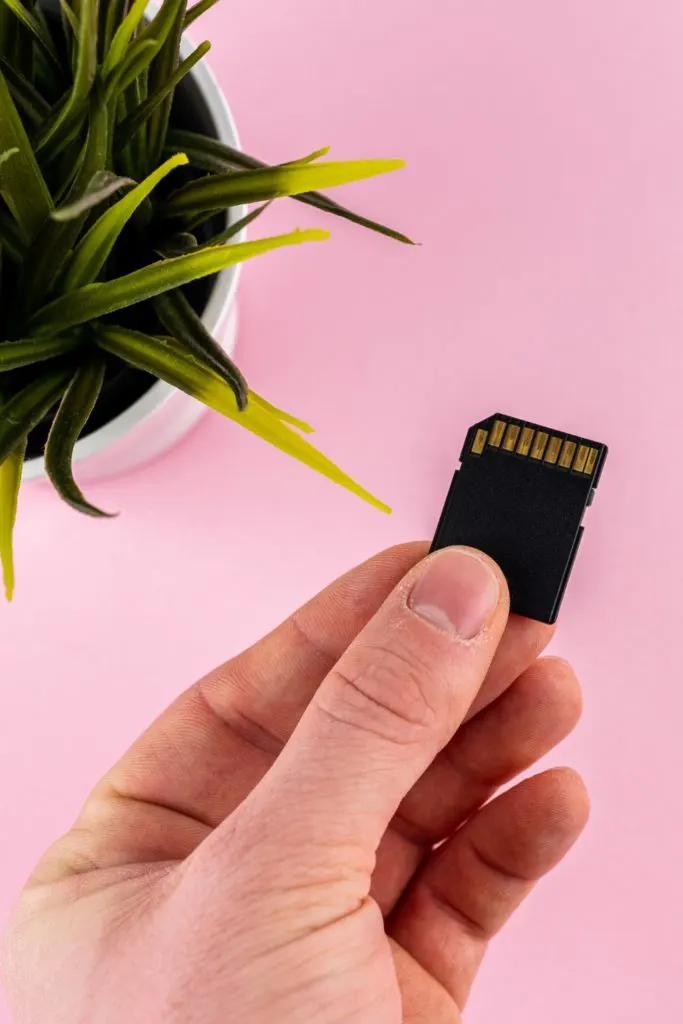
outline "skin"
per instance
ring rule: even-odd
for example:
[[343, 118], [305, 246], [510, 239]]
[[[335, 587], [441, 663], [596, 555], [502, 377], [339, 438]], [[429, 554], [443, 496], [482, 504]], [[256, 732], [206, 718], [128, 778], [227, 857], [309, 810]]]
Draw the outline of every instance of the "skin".
[[[539, 658], [552, 634], [551, 628], [509, 615], [506, 583], [493, 565], [499, 600], [477, 636], [464, 640], [413, 604], [416, 587], [444, 552], [426, 559], [426, 545], [417, 543], [385, 551], [336, 582], [263, 640], [189, 689], [160, 717], [94, 789], [74, 827], [48, 851], [25, 887], [7, 934], [3, 961], [5, 980], [18, 1024], [273, 1024], [342, 1024], [457, 1024], [488, 943], [542, 876], [561, 860], [585, 826], [589, 803], [580, 777], [568, 769], [548, 771], [495, 793], [528, 769], [574, 728], [582, 709], [579, 686], [571, 669], [560, 660]], [[457, 589], [462, 561], [455, 557], [440, 569]]]

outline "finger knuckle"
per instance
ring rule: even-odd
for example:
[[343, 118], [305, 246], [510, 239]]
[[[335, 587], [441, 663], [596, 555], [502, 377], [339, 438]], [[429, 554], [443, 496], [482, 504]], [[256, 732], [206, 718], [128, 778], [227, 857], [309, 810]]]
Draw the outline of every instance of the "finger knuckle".
[[417, 653], [404, 645], [381, 646], [374, 645], [363, 651], [355, 664], [341, 663], [333, 669], [325, 695], [321, 695], [321, 705], [324, 711], [346, 726], [365, 732], [370, 731], [394, 743], [409, 745], [423, 742], [426, 733], [432, 731], [439, 717], [433, 699], [434, 672]]

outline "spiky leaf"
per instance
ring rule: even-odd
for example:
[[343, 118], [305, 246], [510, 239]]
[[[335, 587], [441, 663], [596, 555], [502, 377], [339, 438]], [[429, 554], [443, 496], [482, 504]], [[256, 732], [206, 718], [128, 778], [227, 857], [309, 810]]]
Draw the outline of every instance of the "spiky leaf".
[[118, 97], [146, 72], [159, 51], [159, 45], [155, 40], [141, 39], [133, 43], [125, 59], [116, 65], [106, 84], [105, 93], [108, 100], [112, 100]]
[[184, 29], [189, 28], [197, 18], [213, 7], [219, 0], [200, 0], [188, 9], [186, 14], [184, 24]]
[[15, 587], [15, 579], [13, 538], [24, 459], [27, 443], [25, 437], [0, 465], [0, 563], [2, 570], [6, 600], [12, 601]]
[[73, 336], [58, 336], [35, 339], [11, 341], [0, 344], [0, 373], [9, 371], [53, 359], [74, 349], [78, 343], [78, 339]]
[[0, 0], [19, 20], [43, 49], [53, 63], [58, 65], [58, 60], [53, 41], [40, 22], [20, 0]]
[[275, 249], [311, 241], [324, 241], [329, 237], [328, 232], [312, 229], [250, 242], [220, 246], [157, 263], [111, 281], [88, 285], [55, 300], [37, 313], [29, 322], [29, 332], [37, 337], [56, 334], [76, 325], [90, 321], [179, 287]]
[[272, 202], [267, 202], [251, 211], [247, 214], [228, 226], [225, 230], [214, 236], [200, 247], [204, 248], [227, 243], [238, 235], [263, 214]]
[[[167, 152], [171, 153], [181, 150], [187, 154], [192, 165], [197, 168], [208, 172], [219, 173], [235, 168], [247, 170], [268, 168], [267, 164], [245, 153], [215, 139], [190, 131], [171, 128], [168, 134]], [[357, 214], [319, 192], [311, 192], [293, 196], [296, 200], [328, 214], [335, 216], [405, 244], [414, 245], [413, 241], [401, 232]]]
[[118, 130], [117, 137], [120, 144], [125, 144], [152, 116], [168, 99], [183, 79], [206, 54], [212, 46], [209, 42], [204, 42], [194, 50], [156, 90], [150, 94], [147, 100], [129, 114], [121, 124]]
[[358, 484], [275, 414], [274, 408], [251, 394], [245, 411], [239, 411], [233, 391], [221, 378], [193, 360], [182, 356], [177, 349], [164, 345], [162, 341], [139, 333], [113, 327], [100, 327], [97, 332], [98, 342], [104, 349], [157, 376], [202, 402], [268, 442], [361, 498], [383, 512], [390, 513], [390, 508]]
[[63, 369], [49, 372], [27, 385], [4, 404], [0, 421], [0, 465], [6, 459], [44, 417], [58, 400], [71, 375], [69, 371]]
[[181, 291], [175, 290], [158, 296], [154, 301], [155, 308], [162, 323], [173, 337], [188, 349], [191, 353], [218, 373], [233, 391], [239, 410], [246, 408], [248, 388], [245, 379], [232, 361], [214, 339]]
[[111, 74], [118, 65], [124, 61], [127, 55], [127, 51], [133, 37], [141, 22], [148, 5], [148, 0], [135, 0], [126, 16], [121, 22], [113, 35], [113, 39], [105, 56], [102, 68], [102, 74], [105, 79]]
[[35, 127], [42, 126], [49, 116], [51, 109], [50, 105], [30, 81], [7, 59], [2, 58], [0, 63], [12, 96], [17, 106]]
[[[72, 220], [61, 221], [49, 217], [36, 237], [24, 266], [24, 273], [21, 279], [21, 301], [27, 312], [35, 309], [52, 289], [80, 233], [87, 216], [88, 210]], [[76, 178], [68, 194], [65, 205], [69, 206], [83, 199], [95, 175], [105, 168], [110, 144], [111, 133], [108, 110], [97, 93], [91, 99], [93, 109], [82, 161]]]
[[167, 205], [167, 212], [170, 217], [192, 218], [231, 206], [296, 195], [317, 189], [343, 185], [401, 169], [405, 163], [400, 160], [360, 160], [356, 161], [333, 161], [319, 164], [285, 165], [258, 170], [251, 170], [211, 176], [190, 183], [177, 191], [170, 199]]
[[[150, 69], [149, 82], [150, 95], [161, 93], [172, 78], [179, 63], [180, 47], [184, 21], [187, 8], [187, 0], [166, 0], [165, 4], [173, 18], [169, 32], [164, 40], [159, 53]], [[172, 92], [167, 92], [150, 117], [147, 129], [149, 169], [153, 168], [161, 159], [169, 122], [172, 98]]]
[[99, 0], [80, 0], [79, 11], [79, 33], [77, 53], [77, 61], [73, 84], [68, 96], [57, 117], [40, 137], [37, 147], [38, 152], [43, 151], [45, 161], [51, 161], [79, 131], [87, 111], [89, 95], [97, 72], [98, 21], [99, 7]]
[[87, 501], [73, 476], [73, 458], [74, 448], [90, 416], [101, 391], [105, 373], [105, 361], [98, 352], [88, 354], [87, 359], [78, 368], [65, 391], [53, 420], [45, 450], [45, 467], [51, 482], [63, 500], [79, 512], [96, 517], [105, 517], [109, 515]]
[[49, 216], [53, 207], [51, 196], [41, 172], [22, 122], [11, 96], [5, 77], [0, 70], [0, 152], [16, 150], [15, 155], [0, 168], [0, 192], [27, 240], [31, 240]]
[[117, 239], [132, 216], [157, 185], [174, 169], [188, 162], [184, 154], [178, 154], [167, 161], [102, 215], [79, 243], [68, 265], [64, 278], [64, 291], [71, 291], [88, 284], [96, 278], [107, 259]]

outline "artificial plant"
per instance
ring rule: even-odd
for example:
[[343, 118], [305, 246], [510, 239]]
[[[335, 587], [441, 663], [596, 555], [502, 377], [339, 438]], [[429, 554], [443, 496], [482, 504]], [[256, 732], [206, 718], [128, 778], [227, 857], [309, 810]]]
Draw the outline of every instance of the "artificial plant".
[[[407, 243], [405, 236], [354, 214], [315, 191], [397, 169], [401, 161], [325, 162], [326, 149], [294, 162], [269, 167], [205, 134], [178, 125], [174, 93], [211, 45], [205, 41], [186, 59], [180, 58], [181, 33], [217, 0], [203, 0], [188, 9], [187, 0], [164, 0], [150, 16], [146, 0], [62, 0], [59, 7], [31, 0], [0, 0], [0, 549], [7, 595], [14, 589], [12, 536], [27, 440], [36, 426], [51, 422], [44, 453], [47, 474], [60, 496], [77, 510], [90, 515], [105, 515], [85, 498], [72, 476], [72, 453], [106, 383], [124, 362], [174, 385], [377, 506], [385, 507], [323, 456], [301, 435], [311, 428], [280, 411], [249, 389], [241, 373], [203, 326], [200, 310], [186, 287], [237, 263], [281, 247], [326, 239], [327, 231], [308, 230], [245, 242], [231, 241], [275, 199], [285, 195]], [[235, 223], [231, 208], [253, 204], [251, 211]]]

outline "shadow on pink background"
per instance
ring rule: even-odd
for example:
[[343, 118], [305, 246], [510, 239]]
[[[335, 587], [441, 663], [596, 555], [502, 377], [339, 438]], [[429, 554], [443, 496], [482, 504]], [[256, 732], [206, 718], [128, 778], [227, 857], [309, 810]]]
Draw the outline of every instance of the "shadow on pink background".
[[213, 415], [166, 458], [142, 472], [90, 488], [94, 502], [125, 513], [112, 523], [90, 522], [67, 510], [41, 485], [24, 492], [18, 534], [19, 587], [14, 607], [0, 609], [0, 818], [3, 828], [0, 916], [47, 843], [69, 825], [88, 789], [159, 710], [200, 674], [255, 639], [332, 577], [384, 545], [432, 534], [467, 425], [498, 410], [604, 440], [612, 448], [553, 648], [575, 662], [585, 685], [587, 714], [577, 734], [551, 761], [575, 764], [593, 792], [593, 820], [583, 842], [494, 945], [469, 1009], [468, 1024], [672, 1023], [682, 1019], [683, 889], [680, 779], [683, 763], [680, 652], [683, 462], [683, 7], [672, 0], [426, 0], [346, 0], [342, 5], [304, 0], [223, 0], [200, 25], [213, 42], [212, 62], [232, 104], [247, 149], [272, 161], [294, 158], [331, 142], [334, 156], [406, 156], [406, 172], [349, 188], [343, 200], [406, 231], [424, 243], [413, 251], [282, 201], [262, 232], [324, 222], [334, 233], [328, 245], [273, 255], [246, 267], [241, 287], [238, 357], [254, 388], [315, 423], [323, 450], [396, 507], [389, 520]]

